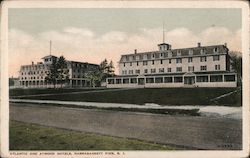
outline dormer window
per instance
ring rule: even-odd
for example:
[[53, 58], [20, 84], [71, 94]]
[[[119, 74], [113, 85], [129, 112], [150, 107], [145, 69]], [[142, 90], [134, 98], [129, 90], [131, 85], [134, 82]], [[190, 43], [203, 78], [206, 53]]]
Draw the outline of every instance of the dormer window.
[[205, 48], [202, 48], [200, 51], [201, 54], [205, 54]]
[[169, 52], [168, 55], [170, 57], [172, 57], [172, 52]]
[[152, 58], [156, 57], [155, 56], [155, 54], [152, 54]]
[[177, 50], [177, 56], [181, 56], [181, 50]]
[[128, 60], [129, 62], [129, 57], [127, 56], [125, 56], [127, 62]]
[[218, 47], [216, 47], [213, 49], [214, 53], [218, 53]]
[[189, 55], [193, 55], [193, 49], [190, 49], [189, 51]]

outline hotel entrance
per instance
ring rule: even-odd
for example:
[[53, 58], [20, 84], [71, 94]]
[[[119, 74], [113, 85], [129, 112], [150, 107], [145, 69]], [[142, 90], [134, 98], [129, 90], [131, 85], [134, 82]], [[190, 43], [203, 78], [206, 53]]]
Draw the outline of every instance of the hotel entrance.
[[145, 85], [145, 78], [138, 78], [138, 85]]
[[184, 77], [184, 84], [189, 85], [193, 85], [195, 82], [195, 77], [193, 76], [187, 76], [189, 77]]

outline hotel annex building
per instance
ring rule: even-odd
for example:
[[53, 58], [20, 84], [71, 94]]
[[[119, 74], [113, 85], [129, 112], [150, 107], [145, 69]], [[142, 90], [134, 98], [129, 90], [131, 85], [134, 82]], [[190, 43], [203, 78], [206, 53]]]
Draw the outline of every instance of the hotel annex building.
[[237, 74], [231, 70], [230, 57], [228, 53], [229, 50], [226, 45], [201, 46], [199, 42], [197, 47], [178, 49], [171, 49], [171, 45], [164, 42], [158, 45], [159, 51], [145, 52], [138, 53], [136, 49], [133, 54], [126, 54], [121, 56], [119, 63], [119, 75], [106, 80], [108, 88], [149, 87], [237, 87]]
[[[49, 72], [50, 70], [50, 64], [51, 66], [53, 60], [57, 60], [58, 58], [57, 57], [52, 55], [48, 55], [48, 56], [43, 57], [43, 62], [39, 62], [36, 64], [32, 63], [31, 65], [22, 65], [19, 72], [19, 87], [36, 88], [46, 88], [53, 87], [53, 85], [47, 82], [46, 82], [45, 78]], [[68, 84], [64, 84], [63, 86], [72, 87], [87, 87], [91, 86], [89, 80], [84, 77], [84, 73], [88, 72], [89, 71], [94, 71], [98, 69], [99, 65], [82, 62], [70, 61], [66, 61], [67, 63], [67, 67], [69, 71], [69, 82]], [[59, 86], [61, 85], [57, 85], [55, 86]]]

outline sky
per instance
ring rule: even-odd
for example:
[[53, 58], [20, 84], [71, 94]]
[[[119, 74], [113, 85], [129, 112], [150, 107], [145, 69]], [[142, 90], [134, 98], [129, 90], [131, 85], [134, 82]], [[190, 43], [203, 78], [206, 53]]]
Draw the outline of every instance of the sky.
[[112, 60], [115, 64], [115, 72], [118, 73], [118, 63], [119, 59], [122, 54], [133, 53], [135, 48], [139, 52], [157, 50], [157, 44], [163, 43], [163, 22], [165, 25], [165, 42], [172, 45], [172, 49], [192, 47], [196, 46], [199, 41], [203, 45], [214, 45], [227, 43], [229, 50], [236, 51], [241, 51], [241, 29], [242, 25], [240, 9], [214, 9], [208, 8], [196, 9], [184, 8], [180, 9], [158, 8], [108, 8], [60, 9], [18, 9], [9, 9], [9, 17], [8, 21], [9, 27], [9, 76], [17, 77], [21, 65], [30, 65], [32, 61], [37, 62], [41, 62], [41, 58], [49, 54], [49, 41], [52, 40], [52, 55], [58, 56], [62, 55], [68, 60], [80, 61], [99, 64], [104, 59]]

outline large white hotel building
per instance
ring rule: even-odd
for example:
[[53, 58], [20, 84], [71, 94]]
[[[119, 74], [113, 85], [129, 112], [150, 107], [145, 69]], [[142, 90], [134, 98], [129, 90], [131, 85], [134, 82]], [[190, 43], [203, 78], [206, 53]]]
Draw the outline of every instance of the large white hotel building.
[[202, 46], [199, 42], [197, 47], [177, 49], [171, 49], [171, 45], [164, 42], [158, 45], [159, 51], [143, 52], [138, 53], [136, 49], [134, 53], [122, 55], [119, 62], [119, 75], [111, 78], [107, 78], [107, 88], [150, 87], [237, 87], [237, 74], [231, 70], [230, 61], [229, 50], [226, 45], [222, 45]]
[[[53, 60], [57, 60], [59, 58], [57, 57], [52, 55], [48, 55], [48, 56], [43, 57], [43, 62], [39, 62], [36, 64], [33, 63], [29, 65], [22, 65], [19, 72], [19, 87], [36, 88], [46, 88], [53, 87], [53, 84], [51, 83], [46, 82], [45, 78], [49, 72]], [[68, 61], [65, 61], [67, 62], [67, 68], [69, 71], [69, 83], [63, 85], [65, 88], [65, 86], [70, 87], [87, 87], [91, 86], [89, 80], [83, 75], [87, 72], [90, 71], [94, 71], [98, 69], [99, 65], [95, 64], [91, 64], [86, 62]], [[59, 87], [61, 85], [55, 85]]]

